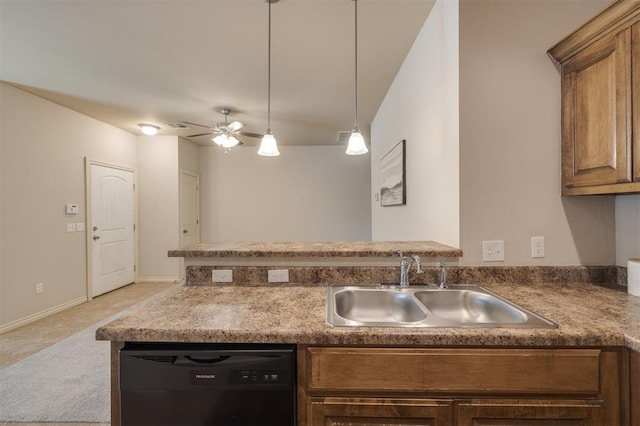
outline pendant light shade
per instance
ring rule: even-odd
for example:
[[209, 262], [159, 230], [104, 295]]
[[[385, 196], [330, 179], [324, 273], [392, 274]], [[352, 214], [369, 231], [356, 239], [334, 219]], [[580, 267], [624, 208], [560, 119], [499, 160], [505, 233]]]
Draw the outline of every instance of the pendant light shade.
[[261, 141], [260, 147], [257, 153], [262, 156], [279, 156], [280, 154], [278, 149], [276, 140], [272, 133], [268, 130], [263, 137]]
[[268, 118], [267, 129], [263, 137], [258, 151], [258, 155], [265, 156], [278, 156], [280, 155], [275, 137], [272, 132], [270, 126], [270, 92], [271, 70], [271, 3], [276, 3], [280, 0], [263, 0], [268, 3], [268, 79], [268, 85], [267, 89], [268, 97]]
[[369, 151], [366, 146], [364, 138], [357, 127], [352, 132], [349, 138], [346, 154], [351, 155], [360, 155], [365, 154]]
[[355, 125], [350, 136], [346, 152], [349, 155], [359, 155], [366, 154], [368, 151], [364, 138], [361, 133], [358, 126], [358, 49], [357, 8], [358, 0], [354, 0], [355, 24], [355, 56], [354, 54], [355, 62], [355, 82], [354, 86], [355, 90], [354, 104], [354, 117]]

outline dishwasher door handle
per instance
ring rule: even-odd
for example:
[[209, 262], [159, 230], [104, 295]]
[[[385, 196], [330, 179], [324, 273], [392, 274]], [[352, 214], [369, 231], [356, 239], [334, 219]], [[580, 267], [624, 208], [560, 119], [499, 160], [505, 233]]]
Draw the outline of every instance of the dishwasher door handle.
[[227, 366], [236, 366], [236, 367], [253, 365], [268, 362], [272, 362], [283, 357], [282, 355], [240, 355], [236, 356], [232, 355], [222, 355], [212, 354], [210, 355], [201, 354], [197, 355], [183, 355], [177, 356], [174, 365], [187, 367], [212, 365]]

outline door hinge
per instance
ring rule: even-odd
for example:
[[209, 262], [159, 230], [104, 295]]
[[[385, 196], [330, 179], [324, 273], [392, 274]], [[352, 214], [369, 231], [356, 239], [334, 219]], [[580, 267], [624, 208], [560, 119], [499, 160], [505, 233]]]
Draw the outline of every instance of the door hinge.
[[136, 228], [136, 224], [133, 224], [133, 229], [135, 232]]
[[199, 220], [196, 220], [196, 224], [199, 225]]
[[136, 185], [137, 184], [133, 183], [133, 189], [135, 192]]
[[134, 272], [138, 271], [137, 270], [137, 265], [134, 265]]

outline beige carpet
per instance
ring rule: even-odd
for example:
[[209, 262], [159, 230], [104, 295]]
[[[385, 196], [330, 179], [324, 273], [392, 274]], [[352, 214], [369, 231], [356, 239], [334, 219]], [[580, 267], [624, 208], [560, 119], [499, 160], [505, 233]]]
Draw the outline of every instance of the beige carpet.
[[95, 340], [95, 330], [101, 325], [112, 320], [115, 316], [89, 327], [0, 371], [0, 422], [69, 422], [108, 423], [110, 419], [110, 342]]

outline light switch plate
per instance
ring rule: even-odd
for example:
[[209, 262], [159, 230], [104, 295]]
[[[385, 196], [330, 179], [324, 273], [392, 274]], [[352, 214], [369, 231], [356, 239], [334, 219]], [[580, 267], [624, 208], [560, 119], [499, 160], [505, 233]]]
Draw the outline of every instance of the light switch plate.
[[488, 262], [500, 262], [504, 261], [505, 257], [504, 240], [494, 240], [492, 241], [483, 241], [483, 261]]
[[76, 229], [78, 232], [82, 232], [85, 231], [85, 223], [83, 222], [78, 222], [80, 223], [76, 223]]
[[76, 223], [67, 223], [67, 233], [76, 232]]

